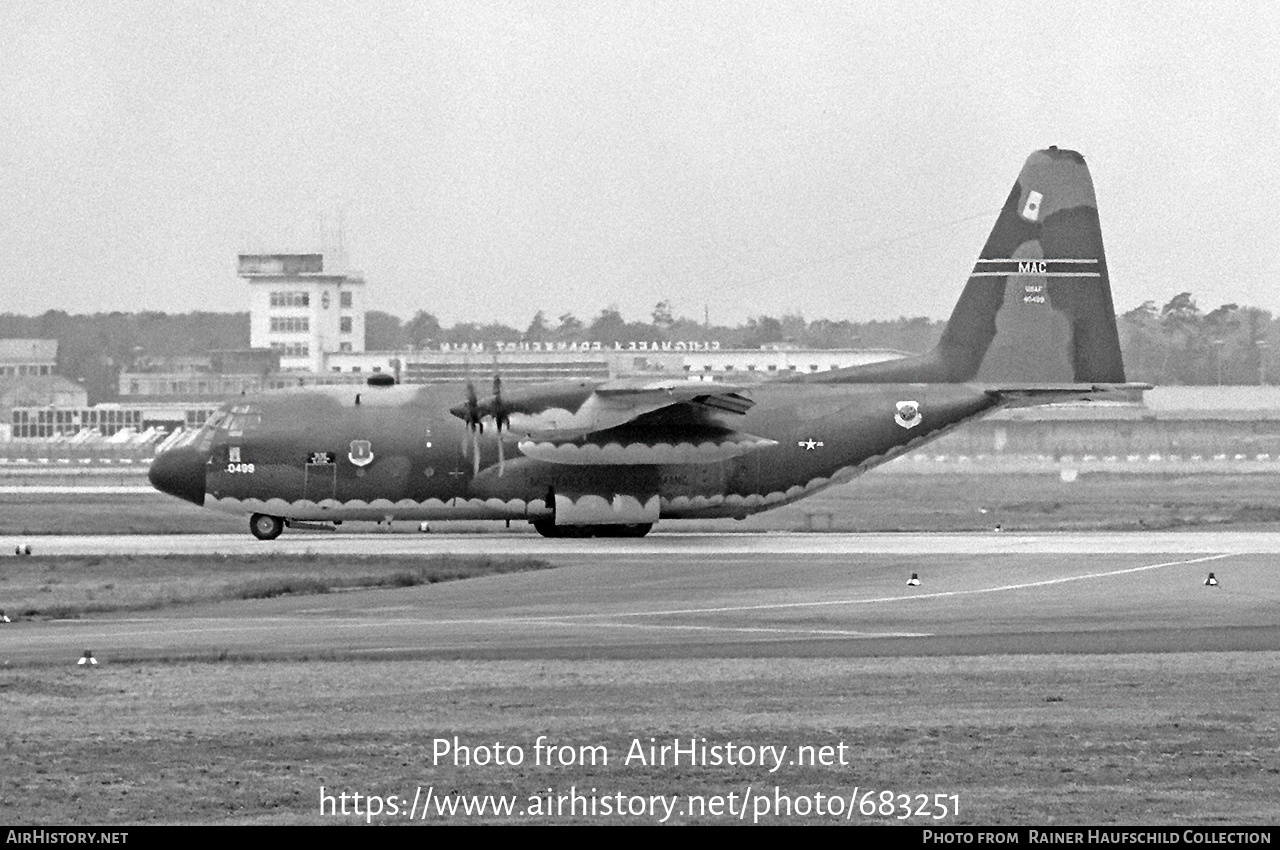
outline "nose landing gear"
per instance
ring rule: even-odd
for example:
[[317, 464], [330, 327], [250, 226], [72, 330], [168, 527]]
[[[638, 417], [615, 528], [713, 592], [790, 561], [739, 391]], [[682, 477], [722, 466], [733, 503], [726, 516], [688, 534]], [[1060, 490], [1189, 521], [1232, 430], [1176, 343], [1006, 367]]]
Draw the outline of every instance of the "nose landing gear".
[[255, 513], [249, 519], [251, 533], [259, 540], [273, 540], [281, 534], [284, 526], [283, 518]]

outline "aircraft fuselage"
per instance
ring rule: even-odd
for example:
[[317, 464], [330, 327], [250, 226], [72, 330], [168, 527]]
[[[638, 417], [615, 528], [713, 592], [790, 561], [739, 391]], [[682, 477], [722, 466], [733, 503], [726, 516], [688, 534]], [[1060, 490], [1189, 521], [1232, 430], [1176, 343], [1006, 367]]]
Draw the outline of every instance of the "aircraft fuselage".
[[[157, 465], [185, 462], [188, 479], [183, 497], [216, 509], [310, 521], [377, 520], [505, 519], [540, 520], [553, 516], [557, 495], [563, 512], [568, 497], [636, 498], [635, 519], [740, 517], [784, 504], [855, 476], [995, 407], [996, 399], [977, 387], [965, 385], [840, 385], [764, 383], [745, 392], [756, 403], [744, 414], [720, 413], [726, 426], [770, 441], [721, 459], [672, 463], [563, 463], [526, 456], [519, 446], [525, 436], [513, 428], [500, 434], [491, 426], [473, 437], [464, 422], [448, 411], [463, 391], [451, 386], [342, 387], [261, 396], [228, 405], [218, 423], [157, 458]], [[478, 447], [479, 463], [470, 454]]]

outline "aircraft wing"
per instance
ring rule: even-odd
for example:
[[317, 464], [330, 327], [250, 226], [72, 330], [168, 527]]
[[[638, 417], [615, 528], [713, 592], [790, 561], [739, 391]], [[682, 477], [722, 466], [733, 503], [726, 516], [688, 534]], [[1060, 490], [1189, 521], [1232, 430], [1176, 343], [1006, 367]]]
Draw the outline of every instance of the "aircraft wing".
[[623, 399], [634, 398], [638, 400], [648, 398], [655, 394], [663, 396], [674, 402], [689, 402], [740, 414], [745, 412], [755, 403], [740, 393], [744, 387], [723, 385], [709, 386], [702, 382], [684, 381], [619, 380], [602, 384], [596, 388], [596, 393], [602, 397]]
[[776, 442], [738, 430], [721, 420], [746, 413], [755, 403], [735, 387], [697, 382], [630, 380], [597, 383], [585, 382], [527, 387], [504, 394], [498, 393], [451, 410], [465, 421], [483, 421], [486, 416], [520, 436], [518, 446], [526, 456], [551, 462], [579, 465], [600, 464], [672, 464], [717, 462]]
[[575, 465], [608, 464], [641, 465], [714, 463], [768, 446], [776, 445], [776, 441], [735, 429], [719, 421], [718, 413], [724, 411], [741, 415], [751, 404], [750, 400], [732, 393], [725, 397], [699, 395], [640, 415], [622, 424], [579, 434], [553, 433], [529, 434], [519, 442], [519, 448], [527, 456], [550, 462]]
[[687, 405], [693, 410], [743, 414], [755, 403], [740, 392], [742, 388], [688, 381], [625, 381], [605, 382], [575, 381], [522, 387], [504, 392], [495, 380], [495, 393], [482, 399], [473, 397], [451, 409], [452, 414], [472, 424], [482, 424], [488, 419], [516, 433], [553, 435], [558, 432], [582, 435], [588, 432], [615, 427], [652, 412], [678, 405]]

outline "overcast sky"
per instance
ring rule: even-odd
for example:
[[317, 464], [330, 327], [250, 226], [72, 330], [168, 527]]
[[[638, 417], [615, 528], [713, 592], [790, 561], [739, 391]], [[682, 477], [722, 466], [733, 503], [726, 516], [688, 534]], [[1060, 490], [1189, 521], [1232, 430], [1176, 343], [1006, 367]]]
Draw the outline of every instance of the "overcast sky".
[[350, 263], [367, 276], [370, 307], [406, 316], [425, 308], [446, 322], [499, 320], [525, 328], [536, 309], [590, 319], [612, 303], [629, 319], [647, 319], [656, 301], [667, 298], [677, 314], [729, 324], [763, 314], [856, 320], [916, 315], [945, 319], [1027, 153], [1052, 144], [1084, 152], [1095, 179], [1117, 309], [1191, 290], [1204, 310], [1230, 301], [1280, 312], [1279, 12], [1275, 3], [725, 2], [164, 2], [5, 0], [0, 6], [0, 312], [245, 310], [248, 290], [233, 274], [236, 253], [334, 249], [339, 222]]

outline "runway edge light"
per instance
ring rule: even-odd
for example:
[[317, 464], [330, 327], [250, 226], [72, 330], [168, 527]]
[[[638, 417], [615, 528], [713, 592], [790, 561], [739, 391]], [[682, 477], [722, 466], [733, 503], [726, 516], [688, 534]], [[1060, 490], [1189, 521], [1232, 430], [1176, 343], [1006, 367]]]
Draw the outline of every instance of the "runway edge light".
[[907, 585], [913, 587], [920, 586], [921, 583], [918, 577], [918, 573], [913, 572], [910, 578], [907, 583]]
[[89, 649], [86, 649], [81, 657], [77, 662], [77, 666], [83, 666], [94, 667], [98, 665], [98, 662]]
[[1210, 572], [1204, 583], [1205, 586], [1215, 587], [1219, 586], [1218, 580], [1217, 580], [1214, 572]]

